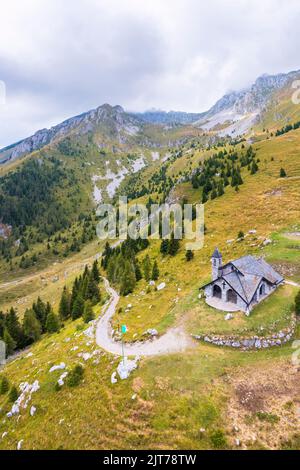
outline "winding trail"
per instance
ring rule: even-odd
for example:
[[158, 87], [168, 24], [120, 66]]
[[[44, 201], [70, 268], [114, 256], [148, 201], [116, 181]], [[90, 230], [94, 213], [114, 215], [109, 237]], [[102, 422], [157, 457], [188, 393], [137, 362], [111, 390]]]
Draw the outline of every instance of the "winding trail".
[[[124, 343], [124, 351], [125, 355], [135, 355], [146, 356], [159, 355], [183, 351], [188, 348], [195, 346], [195, 344], [191, 338], [179, 327], [168, 329], [168, 332], [158, 338], [156, 338], [142, 342], [130, 343]], [[97, 345], [109, 352], [116, 355], [122, 355], [122, 347], [120, 341], [114, 341], [110, 321], [115, 312], [119, 299], [118, 293], [110, 286], [109, 281], [105, 278], [103, 278], [105, 288], [111, 297], [105, 309], [105, 313], [101, 317], [97, 323], [96, 328], [96, 341]]]

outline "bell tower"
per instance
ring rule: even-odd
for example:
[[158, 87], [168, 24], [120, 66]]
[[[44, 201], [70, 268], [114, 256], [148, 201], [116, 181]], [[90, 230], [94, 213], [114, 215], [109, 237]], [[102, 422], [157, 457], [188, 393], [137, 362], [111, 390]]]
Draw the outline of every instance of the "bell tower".
[[218, 248], [215, 248], [211, 259], [212, 265], [212, 279], [213, 281], [219, 278], [221, 274], [222, 262], [222, 256]]

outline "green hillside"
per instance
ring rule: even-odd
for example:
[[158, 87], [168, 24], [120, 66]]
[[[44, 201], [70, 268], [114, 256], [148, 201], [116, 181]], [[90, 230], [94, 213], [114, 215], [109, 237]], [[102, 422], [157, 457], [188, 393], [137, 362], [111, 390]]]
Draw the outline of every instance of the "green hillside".
[[[48, 334], [5, 366], [0, 375], [7, 377], [11, 385], [19, 386], [21, 382], [39, 380], [40, 389], [34, 393], [29, 407], [21, 411], [20, 418], [5, 416], [12, 406], [7, 393], [0, 396], [1, 419], [0, 430], [0, 449], [15, 449], [21, 440], [23, 449], [73, 449], [77, 448], [90, 449], [206, 449], [217, 448], [278, 449], [299, 448], [299, 433], [296, 427], [299, 385], [291, 359], [294, 350], [292, 342], [280, 347], [252, 352], [246, 352], [214, 346], [193, 340], [186, 351], [140, 359], [139, 367], [126, 380], [111, 384], [111, 376], [120, 361], [117, 357], [100, 349], [83, 331], [87, 328], [79, 318], [74, 322], [67, 321], [59, 333]], [[172, 326], [187, 334], [211, 332], [242, 334], [274, 332], [288, 324], [294, 312], [293, 301], [298, 289], [288, 285], [277, 291], [275, 297], [254, 309], [250, 317], [239, 314], [231, 321], [225, 322], [220, 312], [213, 315], [198, 297], [198, 288], [210, 278], [210, 257], [215, 246], [219, 247], [225, 261], [247, 254], [265, 256], [287, 279], [300, 282], [299, 231], [300, 129], [279, 136], [267, 139], [253, 145], [258, 170], [251, 174], [246, 164], [240, 171], [243, 183], [225, 186], [224, 193], [212, 198], [212, 188], [205, 206], [205, 222], [206, 230], [204, 248], [194, 253], [192, 261], [186, 261], [184, 239], [175, 255], [161, 254], [159, 241], [150, 241], [150, 246], [136, 254], [142, 270], [142, 278], [135, 283], [132, 293], [121, 298], [112, 322], [114, 329], [121, 323], [127, 325], [126, 342], [145, 338], [145, 331], [156, 328], [160, 336]], [[57, 310], [64, 283], [71, 286], [75, 277], [104, 248], [96, 239], [84, 244], [79, 252], [72, 253], [55, 265], [33, 270], [30, 275], [20, 278], [20, 284], [2, 284], [0, 308], [6, 311], [10, 305], [17, 307], [19, 315], [40, 295]], [[213, 155], [226, 149], [226, 155], [237, 153], [238, 165], [249, 147], [247, 143], [207, 149], [187, 143], [181, 149], [182, 155], [170, 160], [163, 173], [171, 178], [172, 199], [194, 202], [202, 201], [204, 187], [192, 183], [192, 171], [211, 158], [216, 165]], [[166, 162], [153, 161], [149, 152], [148, 166], [137, 174], [136, 187], [137, 191], [157, 173], [143, 199], [164, 197], [160, 170]], [[63, 371], [49, 372], [50, 367], [65, 362], [68, 373], [80, 362], [84, 368], [83, 380], [75, 388], [65, 384], [59, 391], [55, 384]], [[148, 254], [151, 265], [157, 260], [159, 273], [156, 284], [165, 282], [165, 288], [158, 291], [144, 279], [144, 260]], [[96, 315], [102, 315], [106, 307], [99, 304], [94, 309]], [[93, 352], [93, 356], [85, 360], [77, 354]], [[87, 164], [85, 177], [91, 178], [93, 171]], [[75, 155], [70, 155], [70, 168], [75, 164]], [[36, 406], [35, 415], [30, 415], [30, 405]], [[93, 157], [82, 156], [82, 161], [91, 162]], [[280, 177], [281, 168], [285, 169], [286, 177]], [[240, 231], [244, 233], [243, 240], [237, 240]], [[187, 181], [179, 181], [184, 173]], [[299, 325], [294, 338], [300, 335]], [[120, 190], [126, 190], [126, 180]], [[103, 276], [109, 274], [102, 268]]]

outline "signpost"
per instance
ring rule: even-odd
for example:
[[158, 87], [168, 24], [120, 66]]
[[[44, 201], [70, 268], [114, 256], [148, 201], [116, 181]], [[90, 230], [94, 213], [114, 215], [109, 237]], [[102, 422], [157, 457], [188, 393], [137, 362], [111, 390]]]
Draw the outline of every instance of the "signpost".
[[125, 365], [124, 358], [124, 348], [123, 333], [124, 335], [127, 331], [127, 329], [126, 325], [121, 325], [121, 335], [122, 349], [123, 365]]

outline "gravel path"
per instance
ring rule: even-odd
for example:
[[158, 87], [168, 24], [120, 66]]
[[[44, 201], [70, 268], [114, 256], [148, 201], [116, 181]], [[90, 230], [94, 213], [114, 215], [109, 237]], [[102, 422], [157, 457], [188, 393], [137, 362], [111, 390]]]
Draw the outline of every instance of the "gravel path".
[[[124, 351], [125, 355], [132, 355], [149, 356], [179, 352], [196, 345], [193, 340], [179, 327], [169, 329], [167, 333], [158, 338], [156, 338], [142, 342], [124, 344]], [[96, 327], [96, 343], [105, 350], [113, 354], [122, 355], [122, 347], [120, 341], [115, 341], [112, 337], [112, 331], [110, 321], [115, 312], [116, 307], [119, 301], [119, 296], [115, 290], [110, 285], [107, 279], [104, 277], [104, 285], [107, 292], [109, 293], [111, 297], [104, 314], [99, 320]]]

